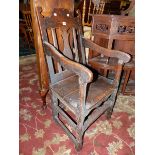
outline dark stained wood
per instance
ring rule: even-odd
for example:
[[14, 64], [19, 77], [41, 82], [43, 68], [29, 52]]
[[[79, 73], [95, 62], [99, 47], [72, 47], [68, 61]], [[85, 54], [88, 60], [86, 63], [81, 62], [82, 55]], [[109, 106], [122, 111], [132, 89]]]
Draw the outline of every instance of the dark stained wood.
[[[128, 63], [123, 67], [124, 75], [124, 81], [122, 85], [122, 93], [125, 94], [134, 94], [134, 92], [125, 93], [127, 92], [125, 92], [127, 84], [129, 80], [129, 77], [134, 80], [135, 62], [135, 18], [131, 16], [110, 15], [93, 15], [92, 35], [93, 35], [95, 43], [103, 47], [107, 47], [109, 49], [113, 49], [123, 51], [131, 55], [132, 57], [131, 61]], [[103, 70], [100, 63], [100, 57], [103, 57], [104, 55], [100, 53], [93, 50], [92, 49], [89, 53], [89, 61], [92, 65], [96, 67], [101, 74], [105, 75], [107, 74], [107, 70]], [[106, 62], [106, 58], [105, 56], [105, 60]], [[92, 58], [95, 57], [97, 58]]]
[[[120, 51], [113, 50], [107, 49], [98, 45], [94, 43], [90, 40], [84, 39], [82, 33], [82, 29], [81, 18], [79, 14], [74, 17], [73, 12], [69, 10], [60, 8], [55, 8], [48, 17], [43, 15], [43, 11], [39, 6], [36, 9], [40, 32], [42, 40], [42, 44], [45, 52], [48, 69], [50, 80], [50, 91], [51, 91], [53, 119], [63, 128], [66, 133], [74, 143], [78, 151], [82, 149], [84, 133], [89, 126], [102, 114], [107, 111], [107, 117], [111, 116], [112, 112], [115, 102], [122, 70], [123, 64], [128, 62], [130, 59], [129, 55]], [[85, 60], [85, 55], [84, 48], [91, 48], [96, 51], [101, 53], [107, 57], [117, 59], [116, 63], [112, 65], [112, 66], [115, 71], [115, 77], [112, 81], [106, 78], [101, 76], [95, 72], [88, 65]], [[58, 31], [61, 35], [62, 47], [56, 46], [60, 43], [56, 36]], [[65, 119], [75, 132], [75, 134], [67, 128], [63, 120]], [[57, 66], [58, 63], [62, 70], [56, 70]], [[105, 66], [111, 66], [111, 64], [106, 61]], [[50, 40], [51, 36], [53, 38], [52, 43]], [[50, 34], [47, 30], [51, 30]], [[64, 106], [69, 110], [65, 110]], [[69, 111], [71, 111], [73, 115], [71, 115]]]
[[[46, 96], [48, 92], [49, 88], [48, 87], [49, 85], [48, 78], [47, 65], [46, 67], [45, 57], [42, 45], [41, 37], [37, 18], [35, 9], [37, 8], [35, 7], [41, 7], [43, 10], [43, 14], [46, 16], [50, 15], [50, 14], [54, 7], [55, 8], [65, 8], [71, 10], [69, 11], [74, 11], [74, 1], [72, 0], [65, 0], [65, 4], [63, 0], [30, 0], [31, 13], [33, 30], [34, 36], [34, 41], [36, 53], [37, 59], [38, 72], [40, 88], [40, 93], [43, 103], [43, 108], [47, 107], [46, 106]], [[58, 41], [59, 39], [61, 37], [58, 37]], [[58, 45], [61, 46], [61, 44]]]

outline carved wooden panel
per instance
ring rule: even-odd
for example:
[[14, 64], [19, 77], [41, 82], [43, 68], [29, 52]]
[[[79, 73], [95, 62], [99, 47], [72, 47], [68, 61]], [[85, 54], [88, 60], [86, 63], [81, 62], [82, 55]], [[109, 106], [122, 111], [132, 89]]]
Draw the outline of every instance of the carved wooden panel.
[[109, 29], [109, 26], [106, 24], [96, 24], [96, 30], [101, 31], [107, 33]]
[[[126, 51], [128, 53], [133, 55], [134, 53], [134, 47], [135, 29], [135, 22], [134, 17], [125, 16], [113, 15], [93, 15], [92, 34], [94, 37], [94, 42], [104, 47], [107, 47], [111, 49], [114, 48], [118, 50]], [[98, 55], [95, 51], [90, 51], [89, 54], [89, 58], [94, 57]]]
[[121, 34], [124, 33], [133, 33], [134, 35], [135, 31], [135, 27], [133, 26], [120, 25], [119, 27], [118, 25], [118, 31], [117, 32]]
[[[53, 47], [55, 47], [67, 57], [78, 62], [80, 61], [79, 54], [79, 50], [78, 45], [80, 45], [79, 42], [78, 34], [81, 34], [82, 32], [81, 16], [80, 16], [78, 11], [76, 17], [74, 17], [73, 12], [69, 11], [70, 10], [60, 8], [58, 9], [55, 8], [48, 17], [44, 16], [43, 17], [42, 10], [39, 6], [36, 10], [39, 23], [40, 30], [42, 38], [42, 40], [49, 42], [55, 46]], [[53, 61], [54, 66], [54, 70], [57, 72], [61, 72], [62, 71], [61, 64], [57, 63], [56, 64], [54, 59]], [[61, 43], [61, 47], [59, 46]], [[59, 37], [59, 41], [58, 39]]]
[[131, 36], [129, 37], [134, 37], [135, 31], [135, 24], [134, 17], [125, 16], [113, 15], [95, 15], [94, 14], [93, 19], [92, 34], [99, 34], [108, 39], [111, 37], [118, 37], [119, 33], [121, 35], [125, 34], [129, 34]]

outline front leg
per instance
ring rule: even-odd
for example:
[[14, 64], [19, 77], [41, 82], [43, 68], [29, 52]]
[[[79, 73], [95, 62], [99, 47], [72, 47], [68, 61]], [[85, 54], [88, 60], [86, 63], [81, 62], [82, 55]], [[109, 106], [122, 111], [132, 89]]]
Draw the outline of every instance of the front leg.
[[116, 88], [110, 97], [109, 100], [110, 104], [109, 102], [110, 105], [106, 112], [106, 118], [109, 119], [110, 119], [113, 112], [113, 110], [116, 100], [117, 93], [118, 87], [117, 90]]

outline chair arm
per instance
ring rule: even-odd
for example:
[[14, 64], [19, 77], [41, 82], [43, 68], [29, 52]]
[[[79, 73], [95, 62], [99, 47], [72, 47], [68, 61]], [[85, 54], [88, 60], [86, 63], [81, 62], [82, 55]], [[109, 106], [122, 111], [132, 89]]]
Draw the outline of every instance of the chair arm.
[[116, 63], [111, 63], [111, 61], [106, 62], [108, 61], [107, 60], [103, 60], [102, 56], [100, 59], [102, 60], [97, 59], [99, 58], [98, 57], [96, 58], [97, 57], [93, 58], [89, 59], [88, 63], [90, 63], [88, 64], [97, 68], [111, 70], [117, 70], [118, 64], [119, 66], [118, 62]]
[[78, 63], [73, 61], [66, 57], [62, 54], [51, 44], [46, 41], [43, 42], [45, 47], [46, 48], [49, 50], [45, 50], [46, 54], [52, 57], [58, 62], [65, 68], [68, 69], [68, 70], [73, 72], [79, 76], [82, 83], [88, 83], [92, 81], [93, 79], [93, 73], [90, 71], [92, 70], [90, 70], [84, 66]]
[[82, 38], [83, 46], [86, 46], [84, 47], [89, 48], [93, 50], [98, 52], [99, 53], [104, 55], [108, 57], [118, 58], [119, 60], [124, 61], [121, 63], [125, 63], [129, 62], [130, 58], [131, 58], [130, 55], [121, 51], [108, 49], [100, 46], [95, 43], [92, 41], [83, 37]]

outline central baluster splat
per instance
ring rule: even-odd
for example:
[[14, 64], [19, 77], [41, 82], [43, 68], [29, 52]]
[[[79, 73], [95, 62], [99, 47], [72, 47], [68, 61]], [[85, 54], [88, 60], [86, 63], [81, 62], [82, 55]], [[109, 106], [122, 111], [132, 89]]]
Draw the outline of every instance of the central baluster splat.
[[[68, 10], [62, 8], [56, 9], [55, 8], [49, 17], [46, 17], [41, 14], [42, 10], [41, 8], [37, 8], [37, 12], [40, 24], [40, 28], [42, 39], [42, 40], [50, 42], [50, 43], [67, 57], [72, 60], [74, 60], [78, 62], [80, 61], [79, 51], [82, 52], [80, 48], [79, 50], [77, 45], [78, 45], [80, 41], [80, 39], [78, 36], [78, 34], [82, 33], [81, 24], [81, 17], [79, 14], [79, 12], [77, 12], [77, 17], [74, 17], [74, 14]], [[52, 60], [54, 65], [53, 67], [55, 68], [56, 72], [61, 72], [62, 70], [62, 68], [59, 63], [56, 63], [55, 60]], [[83, 59], [82, 62], [84, 62]]]

